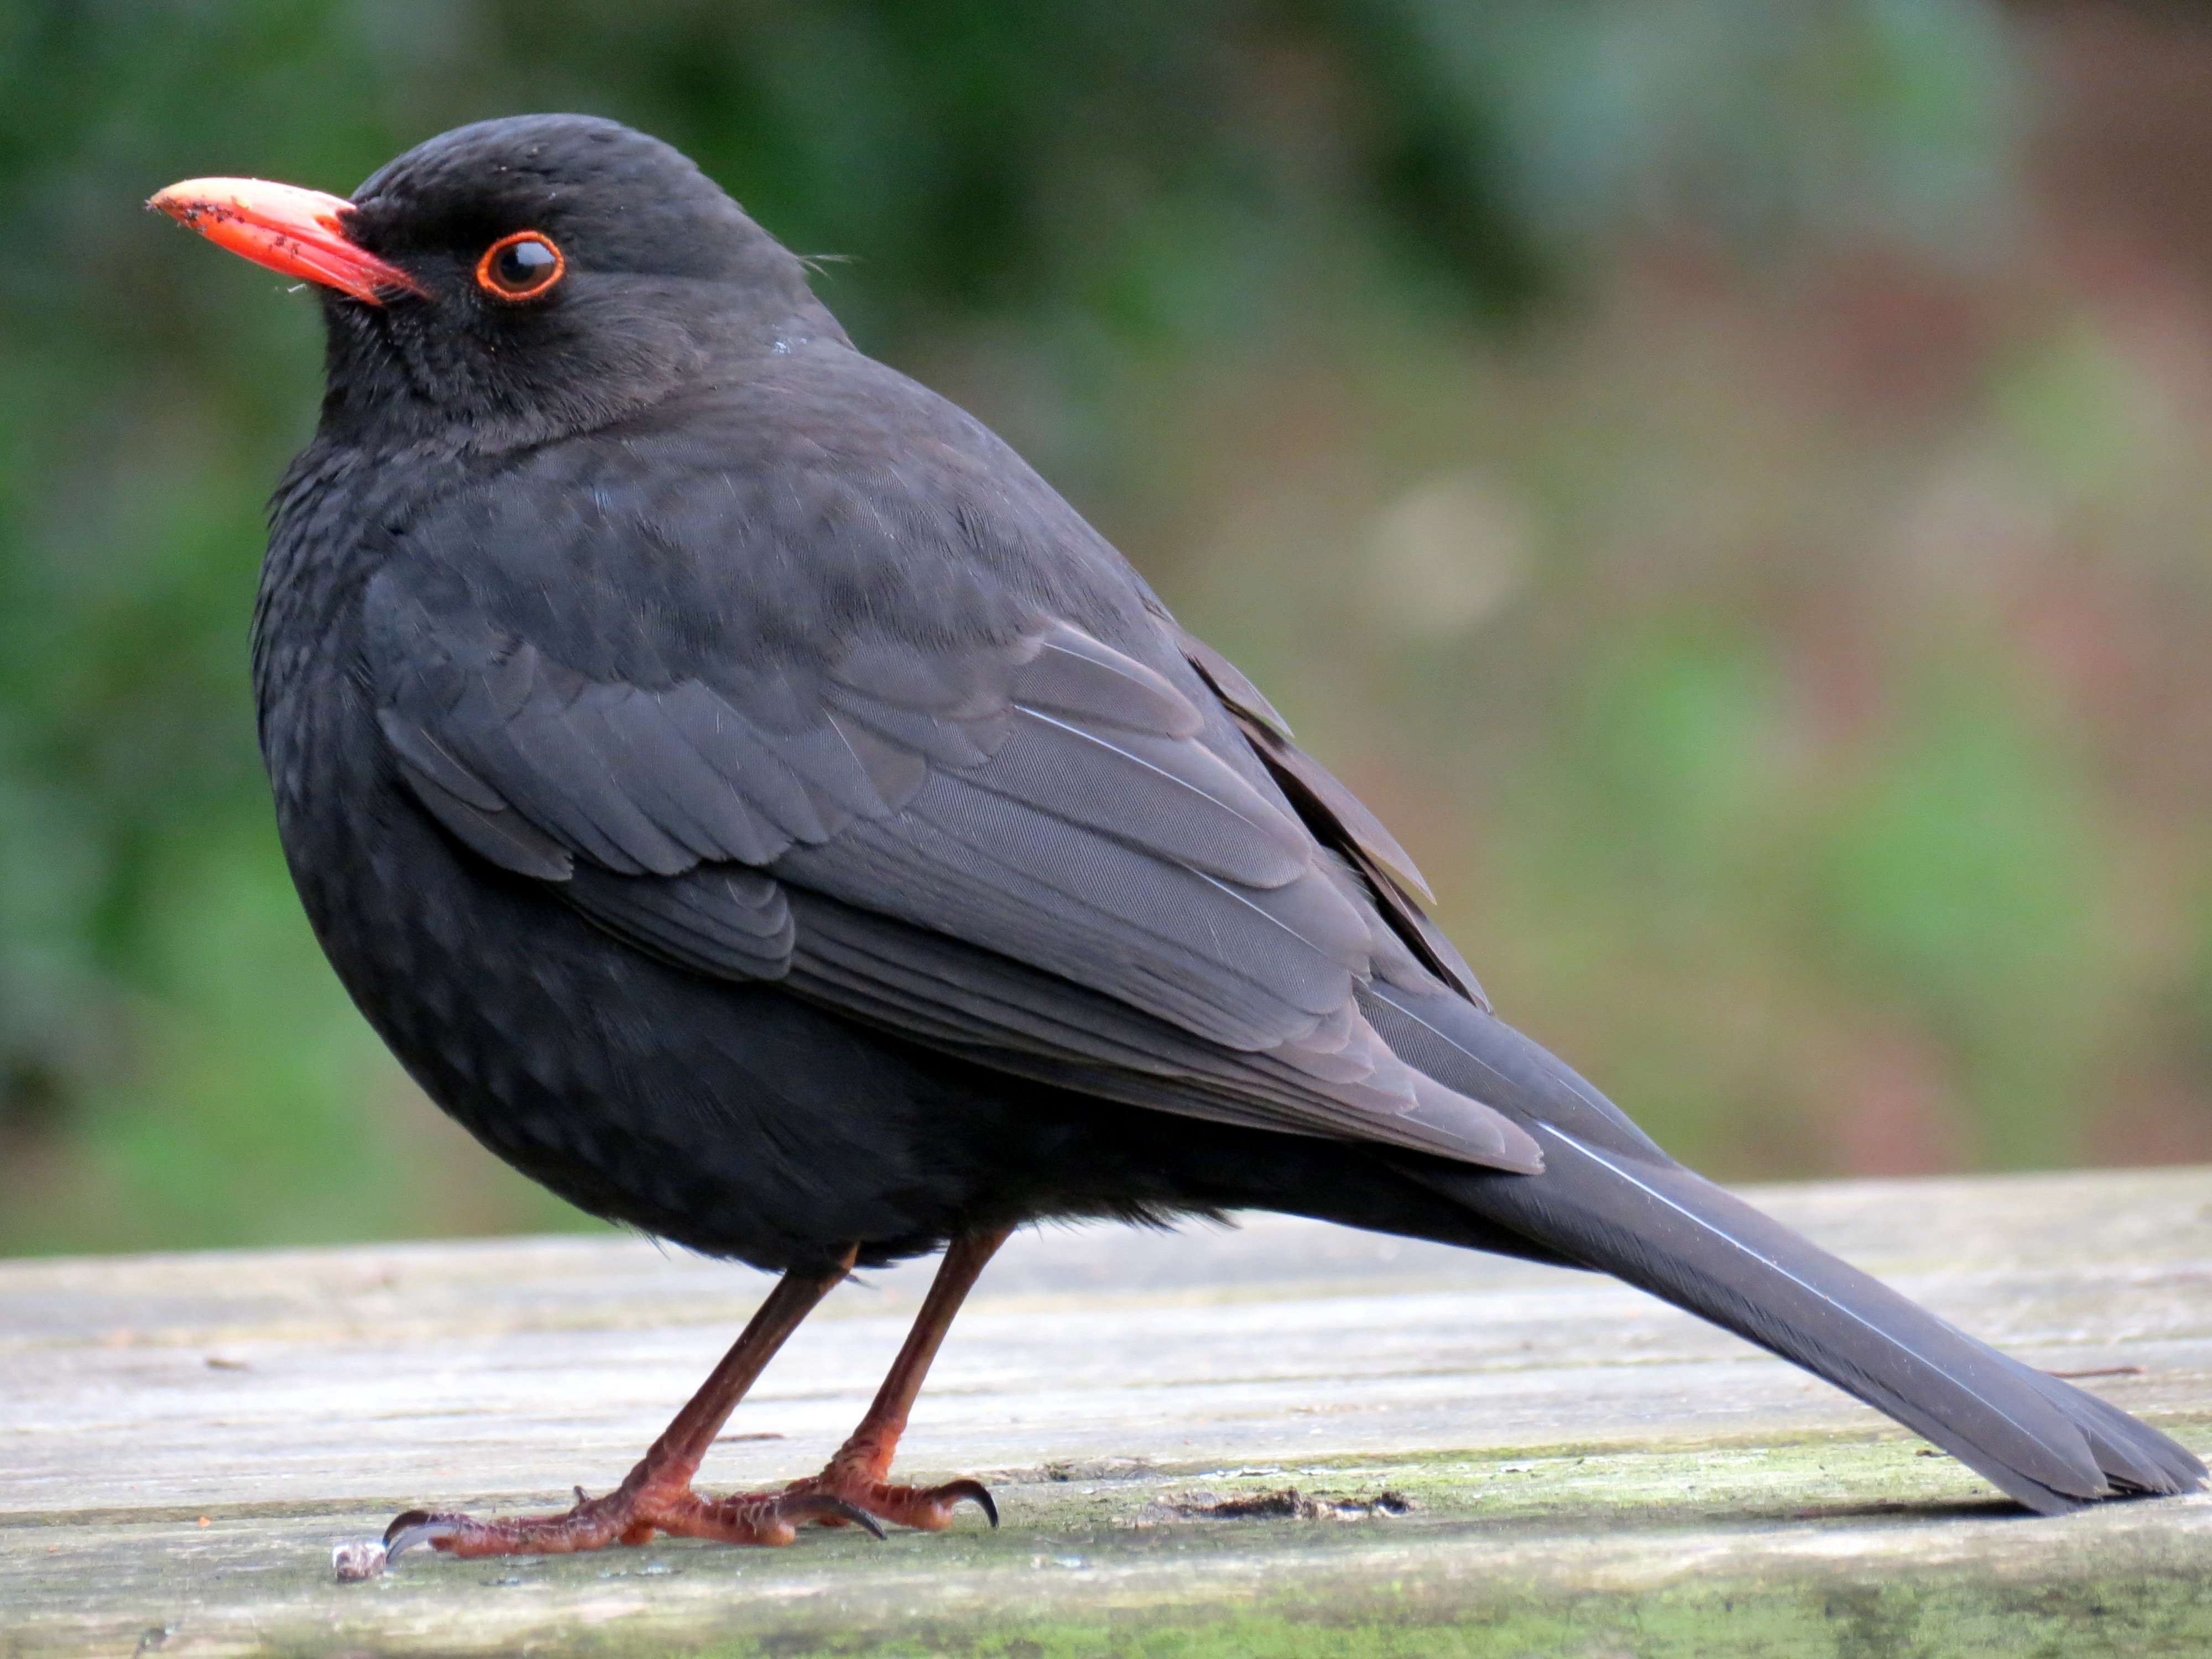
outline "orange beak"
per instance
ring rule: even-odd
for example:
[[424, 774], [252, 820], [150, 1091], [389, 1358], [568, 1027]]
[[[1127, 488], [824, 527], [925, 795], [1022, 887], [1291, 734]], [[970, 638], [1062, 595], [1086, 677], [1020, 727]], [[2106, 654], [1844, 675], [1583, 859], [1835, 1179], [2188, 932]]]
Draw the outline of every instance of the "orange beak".
[[368, 303], [381, 304], [389, 292], [425, 293], [420, 284], [404, 271], [357, 246], [343, 233], [341, 216], [352, 210], [345, 198], [293, 186], [255, 179], [208, 178], [184, 181], [161, 191], [147, 203], [221, 246], [278, 272], [332, 288]]

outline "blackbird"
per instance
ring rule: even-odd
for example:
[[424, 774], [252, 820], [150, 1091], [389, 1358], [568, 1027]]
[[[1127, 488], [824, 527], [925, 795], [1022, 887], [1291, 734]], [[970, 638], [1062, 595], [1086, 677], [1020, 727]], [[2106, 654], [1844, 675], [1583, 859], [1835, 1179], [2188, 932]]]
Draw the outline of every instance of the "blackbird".
[[[676, 149], [609, 120], [555, 114], [482, 122], [434, 138], [377, 171], [349, 199], [251, 179], [193, 179], [150, 204], [254, 261], [319, 285], [329, 343], [319, 430], [278, 485], [252, 644], [260, 735], [289, 866], [324, 950], [362, 1011], [429, 1096], [498, 1156], [589, 1212], [783, 1275], [726, 1358], [617, 1489], [558, 1515], [498, 1521], [410, 1510], [386, 1540], [466, 1555], [578, 1550], [666, 1534], [781, 1544], [801, 1522], [942, 1528], [981, 1485], [898, 1486], [889, 1468], [912, 1400], [961, 1300], [1010, 1229], [1048, 1217], [1158, 1221], [1256, 1207], [1614, 1274], [1802, 1365], [1929, 1438], [2033, 1510], [2197, 1488], [2205, 1467], [2166, 1435], [1967, 1336], [1680, 1166], [1570, 1067], [1494, 1016], [1473, 973], [1421, 908], [1413, 862], [1233, 666], [1183, 629], [1120, 555], [1012, 450], [966, 412], [854, 349], [792, 255]], [[690, 1480], [734, 1403], [801, 1319], [850, 1269], [945, 1250], [912, 1334], [860, 1426], [820, 1474], [775, 1491], [709, 1498]]]

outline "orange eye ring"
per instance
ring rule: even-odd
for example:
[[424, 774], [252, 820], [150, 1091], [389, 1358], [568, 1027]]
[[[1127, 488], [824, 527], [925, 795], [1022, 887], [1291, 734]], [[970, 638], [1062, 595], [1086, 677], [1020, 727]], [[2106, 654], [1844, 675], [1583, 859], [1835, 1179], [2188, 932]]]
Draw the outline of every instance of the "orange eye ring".
[[476, 281], [487, 294], [505, 301], [523, 301], [540, 297], [558, 283], [565, 272], [565, 258], [556, 245], [541, 232], [525, 230], [501, 238], [485, 250], [476, 268]]

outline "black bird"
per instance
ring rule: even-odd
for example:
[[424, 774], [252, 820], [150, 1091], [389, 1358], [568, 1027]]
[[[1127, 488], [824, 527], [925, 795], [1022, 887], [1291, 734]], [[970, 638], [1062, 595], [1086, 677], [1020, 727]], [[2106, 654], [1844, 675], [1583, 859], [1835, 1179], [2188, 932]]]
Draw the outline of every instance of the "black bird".
[[[360, 1007], [428, 1094], [496, 1154], [588, 1212], [784, 1275], [728, 1357], [618, 1489], [559, 1516], [500, 1522], [409, 1512], [386, 1537], [463, 1554], [575, 1550], [665, 1534], [783, 1543], [800, 1521], [941, 1527], [983, 1487], [889, 1485], [896, 1439], [947, 1322], [1007, 1231], [1041, 1217], [1157, 1218], [1257, 1207], [1613, 1273], [1804, 1366], [1930, 1439], [2033, 1510], [2197, 1487], [2204, 1465], [2164, 1434], [1962, 1334], [1677, 1164], [1571, 1068], [1494, 1017], [1471, 971], [1420, 908], [1414, 866], [1370, 811], [1305, 753], [1251, 682], [1176, 623], [1125, 561], [1010, 448], [966, 413], [856, 350], [789, 253], [672, 148], [605, 119], [541, 115], [459, 128], [387, 164], [348, 200], [252, 180], [194, 179], [152, 204], [258, 263], [319, 283], [329, 337], [319, 429], [279, 485], [252, 640], [261, 737], [289, 867], [323, 946]], [[702, 1498], [690, 1480], [730, 1409], [784, 1339], [848, 1269], [945, 1249], [915, 1329], [864, 1422], [822, 1474], [776, 1492]]]

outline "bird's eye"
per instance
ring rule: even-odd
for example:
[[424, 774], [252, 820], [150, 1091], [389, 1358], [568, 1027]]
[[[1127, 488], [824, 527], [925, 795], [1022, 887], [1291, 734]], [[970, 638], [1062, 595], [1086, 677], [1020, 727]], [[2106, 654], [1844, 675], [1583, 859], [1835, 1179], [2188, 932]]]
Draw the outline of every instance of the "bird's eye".
[[522, 231], [504, 237], [489, 246], [477, 264], [476, 276], [481, 289], [498, 298], [509, 301], [532, 300], [547, 292], [561, 280], [566, 261], [556, 245], [539, 232]]

